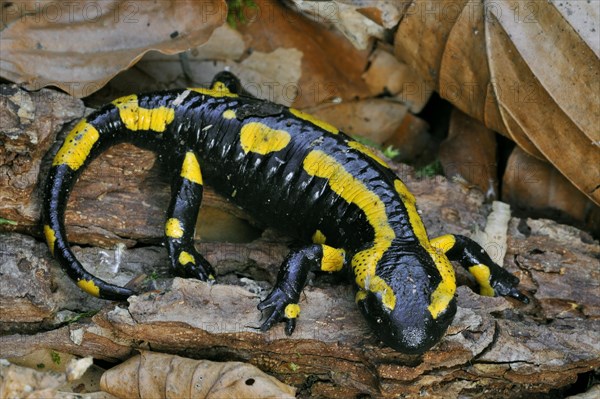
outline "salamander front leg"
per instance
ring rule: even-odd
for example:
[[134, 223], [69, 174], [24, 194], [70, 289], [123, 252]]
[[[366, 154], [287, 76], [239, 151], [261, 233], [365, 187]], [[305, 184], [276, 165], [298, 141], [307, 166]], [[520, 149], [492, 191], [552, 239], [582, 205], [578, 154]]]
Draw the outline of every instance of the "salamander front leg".
[[519, 283], [519, 279], [501, 267], [494, 263], [487, 253], [481, 246], [471, 239], [461, 235], [456, 235], [448, 234], [431, 240], [431, 244], [445, 253], [450, 260], [458, 261], [476, 280], [480, 288], [480, 294], [487, 296], [509, 296], [527, 304], [530, 300], [516, 288]]
[[172, 187], [172, 198], [167, 213], [167, 220], [165, 226], [166, 244], [172, 267], [176, 274], [183, 277], [196, 278], [203, 281], [216, 279], [213, 267], [195, 250], [193, 242], [196, 221], [202, 197], [203, 187], [203, 182], [197, 155], [192, 151], [188, 151], [183, 157], [180, 175], [173, 178]]
[[307, 282], [309, 271], [314, 270], [320, 270], [330, 272], [341, 270], [346, 262], [344, 250], [334, 248], [330, 246], [318, 244], [313, 244], [291, 252], [285, 259], [279, 272], [275, 286], [269, 295], [258, 306], [258, 310], [271, 310], [270, 314], [261, 326], [261, 331], [267, 331], [277, 322], [282, 321], [286, 323], [285, 331], [287, 335], [291, 335], [295, 328], [297, 318], [300, 312], [299, 301], [300, 295]]

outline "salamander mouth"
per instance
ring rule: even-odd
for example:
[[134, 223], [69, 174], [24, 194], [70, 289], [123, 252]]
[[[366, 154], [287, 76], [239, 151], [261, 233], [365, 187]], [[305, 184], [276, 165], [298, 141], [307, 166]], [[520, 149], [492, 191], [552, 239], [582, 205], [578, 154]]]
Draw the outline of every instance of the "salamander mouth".
[[384, 344], [400, 352], [407, 354], [421, 354], [432, 348], [443, 336], [452, 320], [456, 310], [455, 301], [438, 319], [433, 319], [425, 307], [421, 312], [398, 305], [393, 311], [387, 310], [381, 303], [380, 298], [375, 294], [370, 292], [357, 304], [370, 326]]

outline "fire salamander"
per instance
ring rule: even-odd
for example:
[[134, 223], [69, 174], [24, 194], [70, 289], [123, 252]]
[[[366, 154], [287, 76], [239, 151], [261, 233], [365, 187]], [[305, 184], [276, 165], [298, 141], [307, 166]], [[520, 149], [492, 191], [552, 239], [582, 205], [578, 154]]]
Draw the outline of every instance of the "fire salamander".
[[300, 311], [299, 300], [310, 270], [334, 271], [350, 270], [357, 285], [356, 303], [371, 327], [385, 344], [403, 353], [423, 353], [440, 340], [456, 312], [454, 270], [449, 260], [456, 260], [474, 276], [483, 295], [510, 296], [525, 302], [527, 298], [516, 289], [519, 280], [494, 263], [478, 244], [463, 235], [446, 235], [430, 240], [418, 213], [414, 197], [403, 183], [375, 153], [329, 124], [301, 111], [254, 98], [246, 93], [234, 75], [223, 71], [216, 76], [210, 89], [192, 88], [119, 98], [80, 121], [67, 136], [54, 158], [47, 182], [43, 211], [45, 237], [50, 250], [66, 272], [83, 291], [103, 299], [122, 300], [135, 293], [129, 289], [110, 284], [88, 273], [70, 250], [65, 231], [64, 213], [70, 191], [82, 169], [95, 157], [112, 144], [127, 142], [155, 151], [172, 176], [172, 194], [164, 227], [170, 264], [177, 275], [208, 281], [215, 280], [215, 269], [194, 249], [194, 231], [205, 182], [261, 220], [311, 244], [292, 251], [283, 262], [273, 290], [257, 307], [269, 313], [261, 328], [264, 332], [280, 321], [284, 321], [286, 334], [292, 334]]

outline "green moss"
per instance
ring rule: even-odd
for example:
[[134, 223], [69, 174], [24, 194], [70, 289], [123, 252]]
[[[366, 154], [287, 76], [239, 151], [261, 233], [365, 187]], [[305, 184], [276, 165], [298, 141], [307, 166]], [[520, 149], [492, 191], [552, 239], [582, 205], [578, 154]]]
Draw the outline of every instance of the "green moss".
[[392, 159], [400, 155], [401, 151], [397, 148], [391, 145], [384, 148], [382, 145], [374, 141], [364, 137], [356, 135], [351, 137], [356, 141], [362, 144], [376, 149], [380, 151], [388, 158]]
[[235, 29], [236, 29], [238, 23], [242, 24], [246, 24], [248, 21], [246, 17], [246, 11], [250, 9], [258, 9], [258, 7], [253, 0], [227, 0], [228, 8], [227, 21], [228, 25]]
[[51, 351], [50, 353], [52, 361], [57, 365], [60, 365], [61, 361], [61, 359], [60, 354], [54, 351]]
[[294, 371], [295, 373], [299, 368], [300, 367], [296, 364], [292, 362], [288, 364], [290, 365], [289, 366], [290, 370]]
[[67, 323], [70, 324], [75, 322], [83, 318], [95, 316], [94, 315], [100, 311], [98, 310], [91, 310], [89, 311], [80, 313], [71, 318], [67, 320]]
[[425, 178], [432, 177], [438, 175], [443, 175], [443, 167], [439, 159], [437, 159], [431, 163], [420, 168], [415, 171], [415, 175], [419, 178]]

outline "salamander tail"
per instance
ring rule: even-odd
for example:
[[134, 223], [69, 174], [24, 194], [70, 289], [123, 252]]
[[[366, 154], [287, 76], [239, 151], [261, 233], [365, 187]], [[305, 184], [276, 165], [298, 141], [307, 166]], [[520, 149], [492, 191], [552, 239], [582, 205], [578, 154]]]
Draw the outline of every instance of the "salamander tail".
[[[99, 298], [115, 300], [123, 300], [135, 293], [132, 290], [107, 283], [87, 272], [73, 254], [68, 243], [64, 223], [64, 212], [70, 192], [80, 172], [86, 164], [106, 147], [103, 142], [109, 139], [114, 140], [116, 127], [114, 123], [102, 123], [103, 129], [98, 128], [85, 119], [76, 125], [72, 131], [68, 134], [53, 160], [47, 182], [43, 207], [43, 231], [50, 250], [68, 276], [84, 291]], [[99, 111], [93, 115], [102, 117], [107, 122], [116, 112]]]

